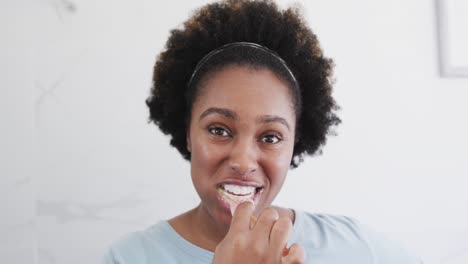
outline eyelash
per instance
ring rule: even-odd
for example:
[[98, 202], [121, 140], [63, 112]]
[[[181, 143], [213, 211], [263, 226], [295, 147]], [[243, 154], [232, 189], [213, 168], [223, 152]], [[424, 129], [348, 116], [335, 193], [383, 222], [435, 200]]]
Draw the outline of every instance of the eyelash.
[[[265, 143], [270, 144], [276, 144], [282, 141], [283, 140], [281, 136], [279, 134], [275, 133], [273, 133], [263, 134], [260, 140]], [[211, 126], [213, 127], [208, 127], [208, 131], [215, 136], [222, 137], [231, 136], [231, 133], [226, 129], [222, 127], [218, 126]], [[264, 140], [267, 138], [271, 138], [269, 137], [273, 137], [277, 140], [274, 142], [268, 142]], [[225, 135], [222, 134], [226, 133], [225, 134]]]
[[[282, 141], [282, 137], [279, 135], [275, 133], [269, 133], [271, 134], [266, 134], [262, 136], [261, 140], [263, 141], [262, 142], [270, 144], [276, 144]], [[268, 137], [274, 137], [276, 140], [276, 142], [272, 143], [271, 142], [267, 142], [264, 140], [262, 139], [266, 139]]]
[[222, 127], [216, 126], [211, 126], [213, 127], [209, 127], [208, 130], [210, 133], [216, 136], [224, 137], [224, 135], [220, 135], [214, 131], [218, 130], [219, 133], [219, 130], [223, 130], [221, 131], [226, 132], [227, 136], [230, 136], [230, 134], [227, 129], [226, 129]]

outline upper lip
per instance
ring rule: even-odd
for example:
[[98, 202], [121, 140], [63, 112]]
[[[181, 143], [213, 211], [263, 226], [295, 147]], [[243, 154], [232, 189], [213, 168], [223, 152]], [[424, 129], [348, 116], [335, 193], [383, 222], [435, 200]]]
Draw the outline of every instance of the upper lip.
[[252, 187], [259, 188], [263, 187], [263, 185], [257, 182], [253, 181], [246, 181], [235, 179], [226, 179], [218, 184], [218, 186], [220, 186], [226, 184], [230, 184], [242, 186], [247, 186]]

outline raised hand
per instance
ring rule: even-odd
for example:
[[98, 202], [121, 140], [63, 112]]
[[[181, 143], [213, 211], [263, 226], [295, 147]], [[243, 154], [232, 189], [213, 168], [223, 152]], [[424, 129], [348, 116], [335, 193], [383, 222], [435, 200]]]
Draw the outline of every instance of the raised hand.
[[304, 263], [304, 249], [299, 244], [293, 244], [288, 250], [286, 247], [292, 228], [292, 222], [287, 216], [280, 217], [277, 211], [272, 208], [268, 208], [262, 212], [255, 224], [251, 223], [252, 212], [254, 208], [252, 203], [248, 202], [244, 202], [238, 206], [232, 218], [230, 229], [225, 237], [216, 248], [213, 263], [217, 264], [222, 263], [228, 264], [233, 263], [275, 263], [280, 264]]

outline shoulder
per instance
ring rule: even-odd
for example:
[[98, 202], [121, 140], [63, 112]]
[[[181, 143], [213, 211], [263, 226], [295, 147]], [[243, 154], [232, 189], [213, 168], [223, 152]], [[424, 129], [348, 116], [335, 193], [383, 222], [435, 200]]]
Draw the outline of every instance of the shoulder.
[[372, 254], [375, 263], [389, 264], [394, 263], [415, 264], [419, 264], [423, 263], [421, 259], [407, 250], [402, 244], [384, 234], [384, 233], [377, 231], [366, 225], [360, 223], [356, 221], [358, 225], [361, 232], [366, 239]]
[[103, 260], [103, 264], [132, 263], [130, 262], [139, 263], [146, 263], [143, 258], [144, 254], [144, 248], [142, 245], [141, 232], [133, 232], [120, 238], [110, 246]]
[[293, 234], [293, 241], [305, 245], [306, 251], [308, 255], [313, 254], [316, 258], [335, 259], [335, 263], [352, 259], [360, 263], [385, 264], [395, 263], [406, 264], [419, 264], [423, 262], [412, 256], [402, 247], [397, 243], [387, 238], [383, 235], [364, 225], [355, 219], [350, 217], [326, 214], [314, 214], [301, 211], [295, 211], [296, 217]]
[[352, 218], [344, 216], [325, 214], [316, 214], [300, 211], [295, 211], [294, 235], [296, 239], [311, 242], [315, 248], [319, 248], [323, 249], [328, 248], [331, 246], [335, 247], [339, 246], [341, 247], [351, 244], [366, 247], [366, 237], [357, 221]]
[[163, 241], [164, 239], [165, 222], [160, 222], [142, 231], [137, 231], [124, 235], [111, 245], [103, 259], [103, 264], [125, 264], [129, 263], [140, 264], [146, 264], [157, 254], [161, 257], [160, 251], [164, 251], [164, 245]]

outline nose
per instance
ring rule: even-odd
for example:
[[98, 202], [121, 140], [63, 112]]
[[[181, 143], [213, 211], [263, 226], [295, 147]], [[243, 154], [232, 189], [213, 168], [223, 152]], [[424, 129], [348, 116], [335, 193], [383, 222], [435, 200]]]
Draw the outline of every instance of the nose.
[[258, 156], [256, 147], [258, 147], [253, 143], [246, 140], [237, 140], [234, 144], [231, 153], [229, 162], [229, 166], [232, 171], [237, 175], [235, 176], [240, 176], [243, 178], [247, 178], [251, 177], [258, 167], [257, 160], [257, 156]]

